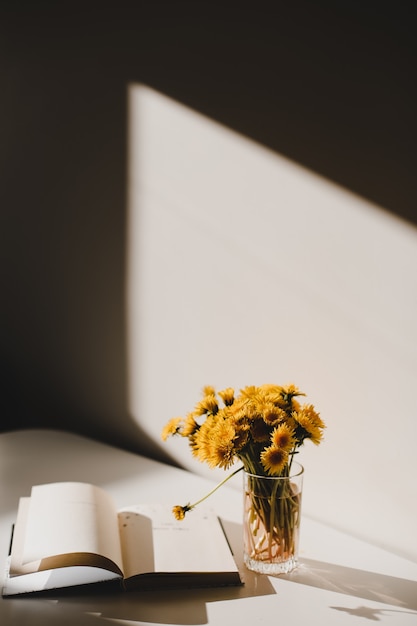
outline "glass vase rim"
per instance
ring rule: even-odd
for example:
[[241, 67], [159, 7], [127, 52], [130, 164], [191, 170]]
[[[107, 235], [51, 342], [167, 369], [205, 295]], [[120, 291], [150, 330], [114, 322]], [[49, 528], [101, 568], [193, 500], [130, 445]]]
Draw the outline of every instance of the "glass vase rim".
[[304, 466], [300, 463], [296, 461], [293, 461], [290, 471], [288, 475], [280, 476], [268, 475], [256, 474], [251, 472], [244, 469], [244, 475], [251, 477], [258, 479], [275, 480], [283, 480], [290, 479], [302, 476], [304, 472]]

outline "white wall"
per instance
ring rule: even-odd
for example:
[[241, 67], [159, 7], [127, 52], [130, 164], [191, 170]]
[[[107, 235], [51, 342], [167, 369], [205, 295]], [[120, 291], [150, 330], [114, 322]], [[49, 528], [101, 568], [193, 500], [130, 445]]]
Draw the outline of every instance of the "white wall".
[[[155, 441], [159, 441], [161, 428], [170, 417], [186, 414], [194, 406], [204, 385], [243, 387], [249, 384], [294, 382], [304, 390], [329, 427], [321, 447], [306, 444], [300, 458], [306, 468], [303, 512], [417, 560], [414, 530], [417, 514], [416, 459], [417, 431], [417, 404], [415, 388], [417, 369], [417, 233], [414, 228], [314, 174], [141, 85], [131, 85], [129, 99], [129, 152], [128, 284], [130, 408], [132, 415]], [[213, 476], [213, 472], [193, 460], [184, 439], [172, 440], [165, 444], [184, 466]]]

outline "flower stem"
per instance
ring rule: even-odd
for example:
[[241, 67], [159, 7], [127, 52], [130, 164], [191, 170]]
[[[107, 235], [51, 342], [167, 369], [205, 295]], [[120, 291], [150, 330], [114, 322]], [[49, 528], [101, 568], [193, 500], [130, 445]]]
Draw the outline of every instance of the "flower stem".
[[214, 493], [229, 480], [236, 475], [236, 474], [244, 469], [244, 466], [241, 466], [229, 475], [219, 483], [210, 491], [203, 497], [194, 503], [190, 505], [188, 505], [190, 511], [193, 508], [198, 505], [209, 497]]

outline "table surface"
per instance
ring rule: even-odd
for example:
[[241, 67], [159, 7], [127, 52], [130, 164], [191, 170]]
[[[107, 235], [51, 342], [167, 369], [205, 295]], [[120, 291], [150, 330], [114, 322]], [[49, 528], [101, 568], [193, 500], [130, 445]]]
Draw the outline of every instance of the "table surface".
[[[373, 621], [393, 626], [417, 625], [417, 564], [303, 515], [301, 530], [300, 565], [293, 573], [276, 577], [255, 574], [246, 570], [242, 562], [242, 498], [238, 482], [230, 486], [224, 486], [211, 497], [210, 503], [222, 519], [245, 583], [243, 587], [172, 591], [132, 592], [111, 594], [95, 589], [76, 594], [61, 594], [51, 597], [17, 597], [0, 600], [0, 624], [6, 626], [29, 624], [33, 626], [66, 625], [89, 626], [103, 622], [127, 626], [147, 624], [181, 625], [200, 624], [224, 625], [237, 623], [241, 626], [273, 623], [284, 620], [293, 626], [315, 623], [325, 626], [362, 626]], [[119, 508], [140, 502], [165, 502], [181, 504], [198, 499], [214, 485], [210, 480], [183, 470], [165, 465], [74, 434], [55, 431], [32, 430], [0, 434], [0, 562], [5, 563], [9, 545], [11, 525], [14, 521], [19, 496], [28, 495], [33, 484], [70, 480], [93, 483], [107, 489]], [[0, 585], [4, 574], [1, 566]]]

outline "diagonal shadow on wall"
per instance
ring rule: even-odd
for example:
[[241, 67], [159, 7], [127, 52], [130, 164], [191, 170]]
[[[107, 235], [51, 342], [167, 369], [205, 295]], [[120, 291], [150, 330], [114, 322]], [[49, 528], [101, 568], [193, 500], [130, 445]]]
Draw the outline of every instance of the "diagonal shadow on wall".
[[99, 10], [62, 5], [18, 3], [1, 8], [1, 24], [3, 92], [1, 106], [1, 198], [3, 267], [8, 268], [4, 277], [1, 349], [5, 406], [1, 429], [41, 426], [64, 428], [96, 436], [131, 449], [151, 451], [154, 456], [165, 456], [129, 416], [126, 377], [125, 249], [126, 245], [126, 85], [131, 81], [142, 81], [238, 131], [324, 175], [412, 221], [417, 221], [413, 163], [415, 94], [408, 78], [415, 54], [407, 21], [357, 10], [353, 4], [341, 3], [337, 14], [324, 2], [281, 8], [275, 15], [225, 7], [218, 11], [159, 1], [115, 8], [100, 4]]

